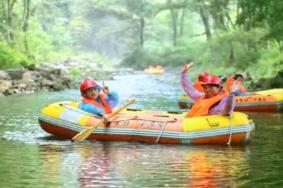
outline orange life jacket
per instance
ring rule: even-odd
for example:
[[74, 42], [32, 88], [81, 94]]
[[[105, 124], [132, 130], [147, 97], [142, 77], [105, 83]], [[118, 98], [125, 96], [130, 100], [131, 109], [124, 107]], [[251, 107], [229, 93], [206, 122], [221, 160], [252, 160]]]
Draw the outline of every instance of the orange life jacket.
[[204, 92], [204, 90], [201, 84], [202, 83], [198, 81], [194, 83], [194, 87], [199, 91], [202, 92]]
[[[232, 86], [235, 81], [235, 79], [231, 77], [228, 77], [226, 81], [226, 90], [229, 91], [230, 91]], [[241, 93], [245, 93], [246, 92], [246, 88], [241, 84], [243, 83], [240, 83], [239, 88], [241, 92]]]
[[204, 96], [198, 99], [188, 113], [187, 112], [186, 118], [200, 116], [204, 116], [208, 115], [208, 112], [211, 107], [216, 104], [220, 101], [225, 97], [227, 96], [227, 93], [225, 91], [224, 93], [216, 95], [216, 96], [208, 98], [205, 98]]
[[102, 103], [101, 105], [98, 101], [97, 101], [93, 99], [88, 99], [90, 98], [83, 97], [83, 102], [85, 103], [89, 103], [99, 108], [104, 110], [106, 113], [107, 114], [113, 113], [112, 112], [112, 110], [110, 106], [105, 98], [105, 94], [101, 93], [100, 93], [98, 97], [101, 99]]

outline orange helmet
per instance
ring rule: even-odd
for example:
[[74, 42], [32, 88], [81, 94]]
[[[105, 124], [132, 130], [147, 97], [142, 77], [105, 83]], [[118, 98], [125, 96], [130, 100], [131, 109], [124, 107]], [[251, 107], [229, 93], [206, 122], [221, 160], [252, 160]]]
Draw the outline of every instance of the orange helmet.
[[207, 72], [203, 72], [201, 73], [200, 73], [198, 77], [198, 81], [202, 82], [205, 78], [205, 77], [209, 75]]
[[214, 75], [207, 75], [201, 82], [202, 85], [216, 85], [220, 87], [221, 87], [222, 82], [220, 78], [218, 76]]
[[85, 80], [81, 83], [80, 87], [81, 95], [83, 95], [84, 91], [85, 91], [90, 88], [99, 87], [97, 83], [95, 81], [89, 80]]

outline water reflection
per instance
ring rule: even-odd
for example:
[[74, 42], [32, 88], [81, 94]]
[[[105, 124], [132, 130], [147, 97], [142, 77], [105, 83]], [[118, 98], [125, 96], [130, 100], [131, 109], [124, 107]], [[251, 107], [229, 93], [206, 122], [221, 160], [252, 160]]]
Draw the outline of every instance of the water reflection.
[[101, 147], [97, 148], [86, 149], [80, 148], [80, 150], [85, 151], [84, 155], [85, 159], [82, 163], [80, 169], [80, 175], [79, 179], [81, 187], [114, 187], [118, 185], [122, 187], [234, 187], [237, 183], [232, 179], [236, 179], [249, 168], [245, 158], [249, 156], [248, 147], [244, 148], [208, 147], [209, 146], [191, 147], [163, 145], [127, 144], [101, 143]]
[[73, 143], [69, 142], [64, 142], [66, 143], [61, 145], [55, 144], [45, 144], [40, 146], [39, 151], [42, 170], [42, 176], [47, 187], [79, 187], [78, 180], [77, 182], [79, 171], [80, 161], [81, 155], [73, 152]]

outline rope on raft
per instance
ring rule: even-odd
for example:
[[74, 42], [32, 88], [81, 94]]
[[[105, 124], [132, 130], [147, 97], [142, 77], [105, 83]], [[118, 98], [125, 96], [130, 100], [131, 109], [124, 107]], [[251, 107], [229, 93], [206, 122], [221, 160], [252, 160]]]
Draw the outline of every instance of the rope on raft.
[[112, 121], [110, 122], [120, 122], [132, 120], [140, 120], [152, 122], [160, 122], [164, 123], [161, 129], [160, 133], [155, 142], [156, 143], [158, 143], [162, 135], [167, 124], [168, 123], [173, 123], [177, 121], [177, 119], [175, 118], [172, 120], [165, 121], [155, 120], [151, 120], [140, 118], [137, 117], [139, 116], [135, 116], [132, 118], [120, 120]]

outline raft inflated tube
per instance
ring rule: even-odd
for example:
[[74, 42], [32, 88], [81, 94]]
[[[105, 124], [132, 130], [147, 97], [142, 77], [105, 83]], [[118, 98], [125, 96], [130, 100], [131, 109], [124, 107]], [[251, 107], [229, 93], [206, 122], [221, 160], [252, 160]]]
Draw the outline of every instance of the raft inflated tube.
[[[217, 115], [188, 118], [184, 118], [185, 114], [176, 114], [164, 111], [156, 111], [140, 110], [136, 111], [128, 110], [124, 110], [111, 120], [111, 124], [100, 126], [87, 138], [90, 140], [113, 141], [138, 141], [151, 143], [180, 144], [192, 144], [196, 143], [207, 144], [227, 144], [230, 140], [232, 144], [243, 144], [250, 140], [250, 135], [253, 131], [255, 126], [252, 120], [245, 114], [238, 112], [234, 112], [231, 117]], [[39, 123], [43, 130], [58, 137], [71, 139], [75, 135], [89, 126], [94, 126], [101, 121], [101, 118], [78, 109], [78, 103], [74, 102], [66, 101], [51, 104], [43, 108], [39, 117]]]

